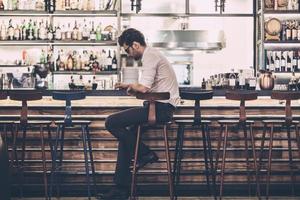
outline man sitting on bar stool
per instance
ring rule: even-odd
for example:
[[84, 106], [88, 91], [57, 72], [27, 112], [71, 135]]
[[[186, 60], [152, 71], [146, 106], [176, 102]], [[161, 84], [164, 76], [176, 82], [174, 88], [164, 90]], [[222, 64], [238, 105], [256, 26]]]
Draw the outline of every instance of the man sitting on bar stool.
[[[142, 71], [139, 83], [130, 84], [118, 83], [114, 87], [121, 89], [126, 89], [128, 94], [133, 95], [137, 93], [156, 92], [170, 92], [170, 99], [165, 101], [156, 101], [156, 113], [157, 121], [162, 122], [166, 122], [171, 120], [176, 106], [179, 100], [179, 89], [174, 70], [166, 58], [157, 50], [146, 45], [145, 39], [142, 33], [135, 29], [131, 28], [124, 31], [118, 40], [119, 45], [124, 48], [125, 52], [136, 60], [142, 59], [141, 60], [143, 64]], [[141, 107], [131, 108], [108, 116], [105, 124], [106, 128], [111, 134], [117, 138], [119, 142], [117, 162], [114, 179], [115, 186], [107, 193], [102, 195], [102, 199], [127, 199], [129, 196], [129, 192], [131, 180], [130, 166], [135, 146], [137, 129], [136, 129], [137, 125], [145, 123], [148, 121], [148, 108], [149, 104], [146, 100]], [[156, 162], [158, 161], [158, 156], [145, 145], [142, 142], [139, 151], [139, 158], [137, 162], [137, 168], [139, 169], [145, 166], [146, 164]]]

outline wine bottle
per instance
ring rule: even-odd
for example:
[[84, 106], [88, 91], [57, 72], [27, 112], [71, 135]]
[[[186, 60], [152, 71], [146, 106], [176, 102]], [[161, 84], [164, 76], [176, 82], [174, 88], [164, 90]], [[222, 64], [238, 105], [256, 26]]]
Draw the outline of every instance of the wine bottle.
[[12, 25], [12, 19], [9, 20], [8, 33], [8, 38], [9, 40], [13, 40], [14, 38], [14, 27]]
[[292, 66], [292, 60], [290, 56], [290, 52], [287, 53], [287, 57], [286, 68], [287, 72], [291, 72]]
[[112, 59], [112, 70], [115, 71], [117, 70], [117, 64], [116, 51], [114, 51], [114, 55]]
[[281, 72], [285, 72], [286, 70], [286, 60], [283, 54], [285, 53], [283, 51], [281, 54], [281, 61], [280, 62], [281, 66], [280, 70]]
[[109, 49], [108, 54], [108, 56], [106, 60], [107, 65], [107, 69], [108, 71], [112, 71], [112, 61], [111, 52]]
[[276, 52], [275, 63], [275, 72], [279, 72], [280, 70], [280, 59], [278, 55], [279, 52]]

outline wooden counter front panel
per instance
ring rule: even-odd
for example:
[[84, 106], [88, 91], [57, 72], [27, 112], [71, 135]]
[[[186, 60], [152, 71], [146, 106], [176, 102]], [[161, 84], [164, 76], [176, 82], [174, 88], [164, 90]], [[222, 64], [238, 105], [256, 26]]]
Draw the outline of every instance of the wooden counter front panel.
[[[73, 112], [75, 118], [91, 119], [92, 123], [90, 127], [92, 138], [92, 143], [97, 175], [97, 181], [99, 185], [112, 183], [116, 160], [117, 150], [117, 142], [104, 127], [105, 118], [109, 114], [128, 107], [74, 107]], [[202, 133], [188, 128], [185, 135], [184, 150], [184, 157], [182, 165], [182, 176], [181, 181], [187, 184], [205, 184], [202, 141]], [[76, 128], [65, 133], [64, 172], [71, 176], [63, 176], [63, 183], [85, 182], [84, 169], [84, 163], [80, 129]], [[245, 154], [244, 147], [243, 132], [239, 133], [234, 130], [229, 134], [228, 153], [228, 161], [225, 166], [229, 173], [225, 178], [225, 183], [234, 183], [247, 184]], [[42, 184], [41, 152], [38, 129], [28, 131], [27, 139], [25, 164], [27, 174], [25, 184]], [[274, 141], [274, 148], [273, 156], [274, 160], [272, 182], [289, 183], [290, 178], [289, 173], [287, 143], [285, 139], [287, 137], [282, 128], [278, 127], [276, 137]], [[231, 107], [206, 107], [201, 110], [204, 117], [213, 119], [213, 123], [210, 131], [212, 140], [214, 153], [217, 145], [216, 140], [219, 134], [219, 126], [215, 120], [225, 116], [238, 116], [238, 110], [236, 106]], [[160, 160], [160, 162], [150, 165], [144, 169], [142, 174], [138, 179], [151, 184], [158, 182], [167, 183], [167, 176], [161, 176], [166, 173], [164, 160]], [[34, 118], [41, 118], [51, 116], [51, 119], [62, 119], [64, 111], [63, 106], [59, 107], [45, 107], [39, 106], [29, 108], [29, 115]], [[161, 158], [164, 158], [163, 141], [163, 134], [158, 130], [151, 130], [143, 135], [144, 141], [156, 151]], [[272, 115], [281, 115], [285, 112], [283, 107], [277, 108], [266, 107], [262, 108], [253, 107], [246, 110], [248, 115], [258, 118], [262, 115], [272, 117]], [[169, 130], [171, 157], [173, 159], [177, 128], [174, 123]], [[258, 121], [255, 125], [254, 129], [257, 151], [259, 153], [260, 138], [262, 133], [262, 124]], [[295, 159], [295, 168], [298, 172], [297, 181], [300, 181], [300, 160], [295, 142], [292, 142], [293, 148], [293, 155]], [[185, 115], [192, 116], [193, 112], [191, 107], [179, 107], [175, 114], [176, 118]], [[15, 107], [1, 107], [0, 114], [19, 115], [19, 110]], [[50, 172], [51, 166], [51, 159], [48, 145], [46, 149], [47, 163], [47, 167]], [[300, 108], [298, 107], [293, 109], [293, 114], [300, 116]], [[52, 127], [52, 137], [56, 134], [54, 125]], [[31, 176], [31, 174], [37, 172], [39, 176]], [[264, 151], [264, 158], [266, 158], [268, 151]], [[16, 175], [13, 183], [18, 181]], [[264, 159], [264, 167], [267, 161]], [[252, 172], [252, 182], [254, 177]], [[291, 137], [295, 138], [294, 133]], [[249, 154], [251, 157], [251, 150]]]

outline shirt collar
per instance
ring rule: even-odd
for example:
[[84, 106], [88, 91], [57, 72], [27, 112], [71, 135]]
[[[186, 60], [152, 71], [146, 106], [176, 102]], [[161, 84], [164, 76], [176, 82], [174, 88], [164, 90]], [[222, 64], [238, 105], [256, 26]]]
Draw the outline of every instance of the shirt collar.
[[141, 60], [143, 63], [144, 58], [146, 53], [148, 52], [149, 48], [147, 45], [144, 50], [143, 55]]

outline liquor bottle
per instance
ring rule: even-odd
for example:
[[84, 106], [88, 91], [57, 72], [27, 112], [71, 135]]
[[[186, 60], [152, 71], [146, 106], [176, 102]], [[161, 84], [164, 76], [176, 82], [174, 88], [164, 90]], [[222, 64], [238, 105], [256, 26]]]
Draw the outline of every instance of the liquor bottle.
[[38, 36], [39, 38], [38, 34], [39, 28], [38, 29], [37, 25], [35, 20], [33, 23], [33, 33], [34, 39], [37, 39], [35, 40], [39, 39]]
[[0, 40], [6, 40], [7, 38], [7, 33], [6, 26], [3, 20], [2, 21], [0, 28], [1, 29], [0, 32]]
[[[297, 36], [298, 32], [296, 25], [294, 25], [291, 31], [291, 36], [292, 40], [297, 40]], [[296, 23], [295, 22], [295, 24], [296, 24]]]
[[90, 35], [89, 40], [91, 41], [95, 41], [96, 39], [96, 33], [94, 27], [94, 20], [92, 23], [92, 28], [90, 32]]
[[285, 72], [286, 70], [286, 60], [284, 54], [284, 52], [282, 52], [281, 55], [281, 60], [280, 65], [281, 63], [280, 67], [281, 66], [280, 70], [281, 72]]
[[59, 23], [56, 27], [55, 32], [55, 40], [61, 40], [61, 33], [62, 35], [61, 29]]
[[74, 50], [72, 56], [73, 63], [73, 67], [72, 70], [76, 70], [77, 66], [77, 52], [78, 51]]
[[84, 24], [82, 33], [83, 39], [84, 40], [88, 40], [89, 38], [89, 32], [87, 24], [86, 25], [86, 21], [84, 18]]
[[72, 38], [72, 31], [70, 23], [68, 23], [68, 27], [66, 31], [66, 40], [71, 40]]
[[13, 40], [14, 38], [14, 27], [12, 25], [12, 19], [9, 20], [8, 33], [8, 40]]
[[77, 22], [75, 19], [75, 23], [73, 29], [72, 34], [71, 38], [72, 36], [72, 40], [78, 40], [78, 31]]
[[66, 31], [65, 25], [62, 25], [61, 32], [61, 40], [66, 40], [66, 35], [67, 29]]
[[60, 70], [58, 71], [62, 70], [60, 65], [61, 61], [60, 56], [60, 52], [59, 50], [58, 55], [56, 61], [56, 70]]
[[48, 31], [47, 37], [49, 41], [50, 39], [50, 41], [54, 39], [54, 32], [52, 26], [52, 24], [49, 24], [47, 31], [48, 29], [47, 33]]
[[231, 73], [229, 75], [229, 85], [230, 89], [235, 89], [236, 81], [236, 76], [234, 72], [234, 69], [231, 69]]
[[96, 30], [96, 39], [97, 41], [101, 41], [102, 39], [102, 33], [101, 22], [100, 22], [97, 27]]
[[287, 41], [292, 40], [292, 29], [290, 27], [289, 22], [287, 22], [288, 24], [286, 26], [286, 39]]
[[81, 24], [78, 24], [78, 29], [77, 36], [77, 40], [81, 41], [83, 39], [82, 28]]
[[96, 52], [93, 52], [94, 56], [93, 54], [93, 58], [92, 69], [95, 71], [100, 71], [99, 63], [97, 57]]
[[26, 27], [26, 23], [24, 19], [21, 26], [21, 40], [26, 40], [27, 38], [27, 33], [26, 32], [27, 28]]
[[114, 55], [112, 59], [112, 70], [115, 71], [117, 70], [117, 64], [116, 51], [114, 51]]
[[275, 64], [274, 59], [272, 54], [271, 52], [270, 57], [269, 70], [271, 71], [275, 71]]
[[92, 89], [95, 90], [96, 90], [98, 85], [96, 81], [96, 76], [93, 76], [92, 85]]
[[42, 49], [39, 61], [40, 64], [45, 64], [46, 62], [46, 58], [45, 51]]
[[266, 58], [266, 66], [265, 68], [268, 72], [270, 69], [270, 63], [268, 55]]
[[297, 59], [298, 53], [297, 51], [293, 51], [292, 66], [292, 70], [293, 72], [297, 72], [298, 70], [297, 61], [298, 57]]
[[295, 72], [292, 72], [292, 75], [290, 80], [288, 84], [288, 90], [295, 91], [297, 88], [297, 80], [295, 74]]
[[288, 52], [287, 55], [286, 68], [287, 72], [291, 72], [292, 66], [292, 60], [290, 56], [290, 52]]
[[279, 55], [278, 57], [279, 52], [276, 52], [275, 63], [275, 72], [279, 72], [280, 70], [280, 60]]
[[70, 0], [65, 0], [65, 10], [70, 10], [71, 9], [71, 5], [69, 4], [71, 4]]
[[19, 26], [17, 25], [14, 31], [14, 40], [20, 40], [21, 36], [20, 37], [21, 33]]
[[30, 19], [28, 24], [27, 31], [27, 39], [32, 40], [34, 39], [33, 31], [32, 20]]
[[67, 59], [67, 66], [66, 66], [68, 71], [69, 69], [70, 71], [73, 70], [73, 60], [72, 55], [70, 52]]
[[45, 40], [47, 37], [47, 31], [45, 23], [43, 21], [40, 23], [39, 33], [38, 33], [40, 41], [41, 40]]
[[206, 89], [206, 85], [205, 78], [203, 78], [202, 81], [201, 85], [201, 89], [205, 90]]
[[112, 71], [112, 61], [111, 52], [109, 49], [108, 53], [108, 57], [106, 59], [107, 70], [110, 71]]
[[78, 8], [78, 1], [76, 0], [70, 0], [70, 9], [73, 10], [77, 10]]

